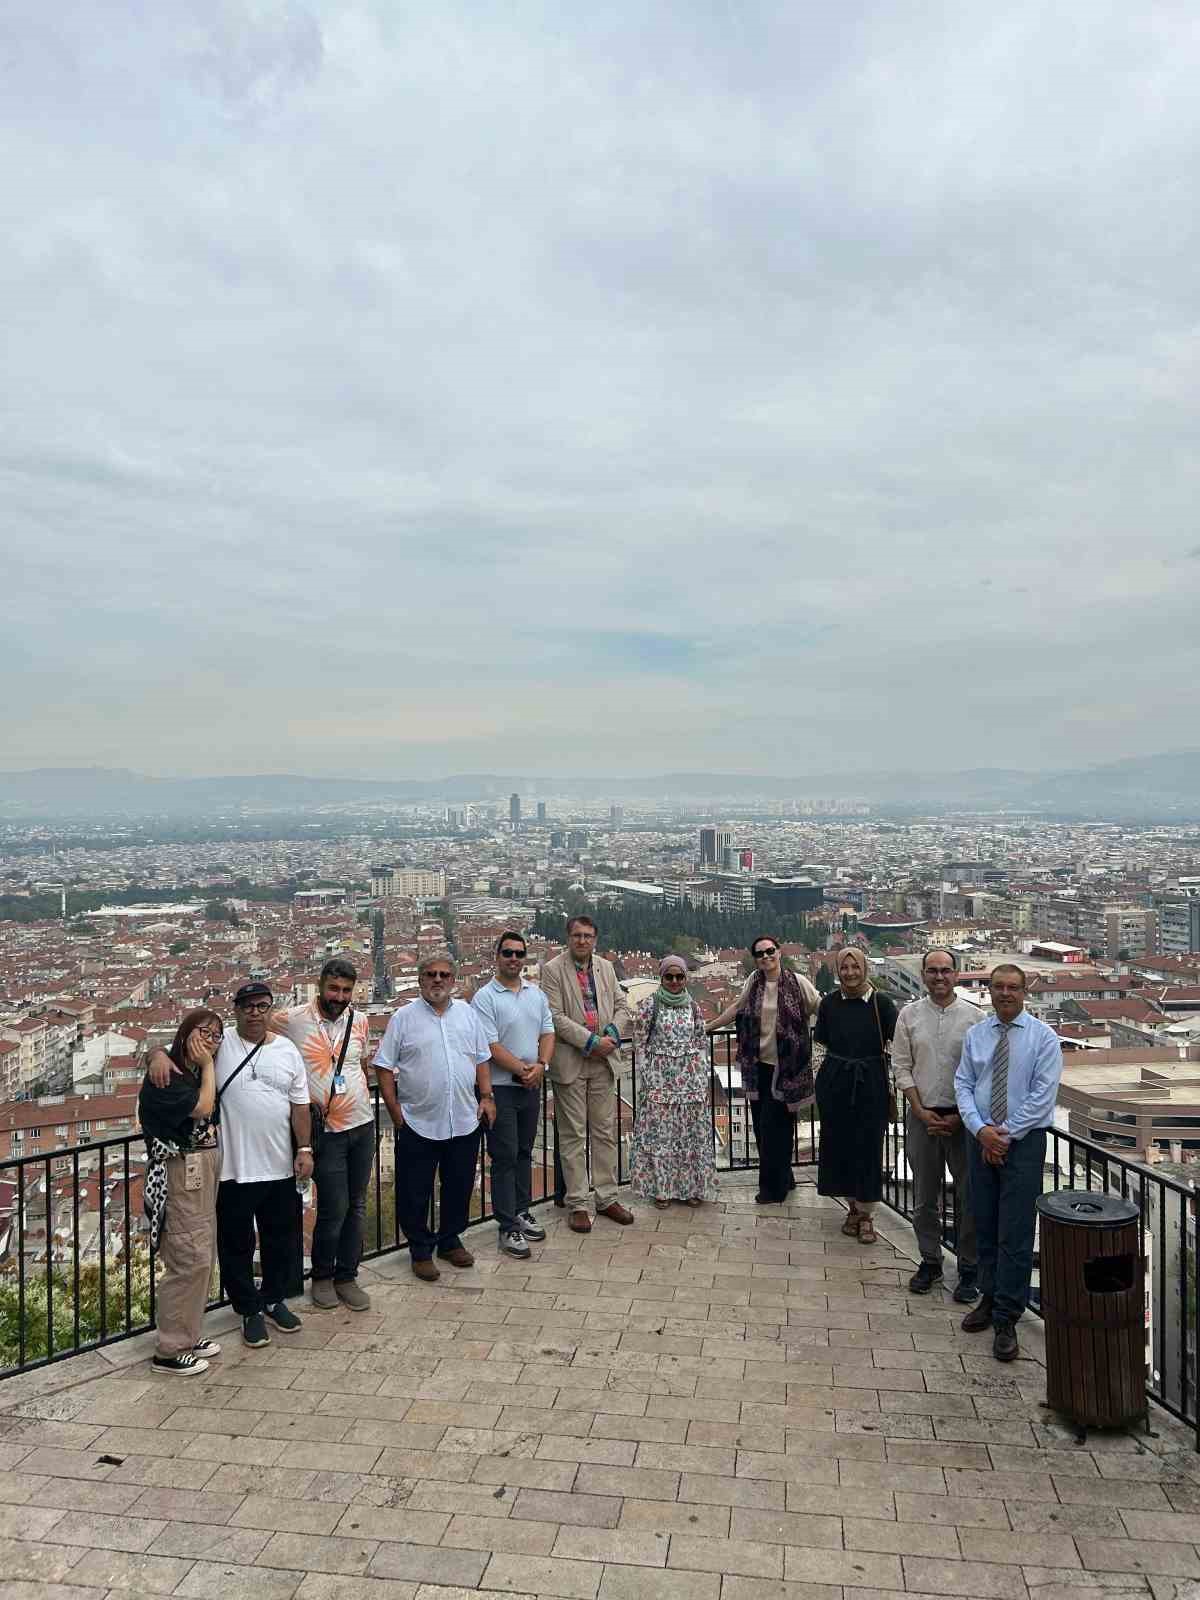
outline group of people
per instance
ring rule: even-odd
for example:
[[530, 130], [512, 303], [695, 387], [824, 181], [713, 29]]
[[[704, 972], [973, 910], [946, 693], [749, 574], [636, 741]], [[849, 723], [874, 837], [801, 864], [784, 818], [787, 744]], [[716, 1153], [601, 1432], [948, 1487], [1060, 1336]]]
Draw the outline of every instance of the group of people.
[[[159, 1264], [157, 1371], [202, 1373], [220, 1347], [201, 1332], [215, 1262], [250, 1347], [302, 1326], [287, 1301], [303, 1289], [302, 1194], [315, 1177], [311, 1306], [366, 1311], [371, 1300], [357, 1280], [377, 1140], [368, 1066], [395, 1131], [395, 1209], [417, 1278], [436, 1282], [440, 1261], [465, 1269], [475, 1261], [463, 1242], [483, 1137], [490, 1155], [492, 1201], [503, 1252], [524, 1259], [545, 1235], [532, 1210], [531, 1177], [544, 1076], [553, 1083], [555, 1173], [570, 1229], [589, 1234], [595, 1216], [628, 1227], [634, 1214], [618, 1200], [617, 1129], [621, 1041], [632, 1031], [637, 1061], [637, 1102], [630, 1163], [631, 1188], [663, 1210], [676, 1201], [696, 1208], [717, 1193], [708, 1036], [734, 1023], [738, 1066], [759, 1152], [759, 1204], [781, 1203], [795, 1186], [792, 1164], [797, 1112], [814, 1104], [821, 1123], [817, 1191], [849, 1202], [843, 1231], [865, 1245], [877, 1242], [873, 1216], [882, 1194], [884, 1137], [898, 1088], [904, 1095], [920, 1264], [909, 1289], [925, 1294], [942, 1278], [939, 1194], [946, 1166], [955, 1178], [960, 1303], [983, 1297], [962, 1323], [968, 1330], [995, 1325], [994, 1354], [1012, 1360], [1031, 1272], [1034, 1206], [1062, 1062], [1056, 1036], [1024, 1011], [1025, 979], [1019, 968], [1000, 966], [991, 974], [992, 1016], [955, 997], [955, 957], [932, 949], [923, 962], [926, 997], [901, 1009], [871, 985], [866, 957], [851, 946], [836, 956], [837, 987], [826, 995], [785, 965], [778, 938], [762, 935], [750, 946], [754, 969], [733, 1004], [708, 1024], [689, 994], [683, 957], [664, 957], [656, 990], [630, 1010], [613, 966], [597, 953], [593, 919], [576, 915], [568, 924], [566, 950], [543, 965], [540, 986], [523, 977], [528, 948], [521, 933], [507, 930], [496, 944], [494, 977], [467, 1002], [454, 996], [457, 968], [446, 952], [425, 957], [418, 969], [419, 999], [396, 1010], [371, 1061], [366, 1017], [351, 1004], [358, 973], [344, 957], [324, 964], [314, 1001], [279, 1011], [265, 982], [245, 983], [234, 996], [234, 1024], [205, 1008], [185, 1015], [169, 1049], [151, 1054], [138, 1105], [148, 1150], [146, 1207]], [[825, 1047], [820, 1071], [814, 1071], [814, 1042]]]

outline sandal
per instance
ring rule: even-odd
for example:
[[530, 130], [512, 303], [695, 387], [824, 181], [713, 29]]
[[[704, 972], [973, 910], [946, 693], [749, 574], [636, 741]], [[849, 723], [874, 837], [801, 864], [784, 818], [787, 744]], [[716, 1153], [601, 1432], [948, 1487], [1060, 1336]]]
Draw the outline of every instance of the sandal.
[[873, 1219], [868, 1216], [863, 1216], [860, 1221], [858, 1231], [859, 1242], [866, 1244], [874, 1244], [878, 1242], [878, 1237], [873, 1224]]
[[841, 1227], [841, 1233], [851, 1237], [857, 1237], [859, 1233], [860, 1222], [866, 1219], [861, 1219], [857, 1212], [851, 1211], [847, 1216]]
[[669, 1209], [671, 1203], [668, 1198], [660, 1198], [656, 1197], [653, 1202], [656, 1209], [663, 1210]]

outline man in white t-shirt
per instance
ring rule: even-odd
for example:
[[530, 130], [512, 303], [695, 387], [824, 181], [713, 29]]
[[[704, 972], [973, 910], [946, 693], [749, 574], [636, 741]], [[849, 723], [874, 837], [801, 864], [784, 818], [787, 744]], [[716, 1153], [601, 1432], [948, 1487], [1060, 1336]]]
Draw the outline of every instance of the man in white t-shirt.
[[[273, 994], [264, 982], [244, 984], [234, 997], [236, 1025], [227, 1028], [216, 1058], [222, 1164], [217, 1211], [217, 1247], [223, 1285], [236, 1312], [242, 1317], [244, 1343], [256, 1347], [270, 1343], [266, 1317], [282, 1332], [296, 1332], [302, 1323], [286, 1304], [285, 1295], [299, 1292], [303, 1266], [302, 1207], [296, 1184], [311, 1177], [309, 1087], [304, 1061], [291, 1041], [268, 1033]], [[255, 1283], [253, 1268], [256, 1226], [262, 1273], [261, 1286]]]

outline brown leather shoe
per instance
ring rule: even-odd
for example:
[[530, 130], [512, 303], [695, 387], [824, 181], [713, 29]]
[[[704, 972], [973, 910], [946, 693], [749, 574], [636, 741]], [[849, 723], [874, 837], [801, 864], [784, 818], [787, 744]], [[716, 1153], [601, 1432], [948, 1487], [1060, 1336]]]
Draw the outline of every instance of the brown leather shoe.
[[430, 1282], [437, 1281], [440, 1277], [440, 1271], [431, 1259], [413, 1260], [411, 1266], [412, 1273], [423, 1281]]
[[472, 1267], [475, 1261], [474, 1255], [464, 1247], [458, 1246], [448, 1250], [438, 1250], [438, 1256], [457, 1268], [464, 1269]]
[[597, 1214], [604, 1216], [621, 1225], [632, 1225], [635, 1219], [632, 1212], [618, 1202], [614, 1201], [608, 1206], [598, 1210]]
[[589, 1233], [592, 1229], [592, 1221], [588, 1212], [580, 1209], [571, 1211], [568, 1221], [570, 1230], [583, 1234]]

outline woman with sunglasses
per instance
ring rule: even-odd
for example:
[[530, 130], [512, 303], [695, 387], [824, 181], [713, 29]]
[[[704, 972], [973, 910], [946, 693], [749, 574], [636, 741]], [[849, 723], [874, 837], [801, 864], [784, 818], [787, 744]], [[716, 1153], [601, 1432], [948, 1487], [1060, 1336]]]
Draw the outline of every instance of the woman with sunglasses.
[[783, 966], [778, 938], [762, 935], [753, 940], [750, 949], [755, 968], [737, 999], [708, 1025], [710, 1034], [735, 1022], [738, 1065], [750, 1110], [759, 1156], [759, 1185], [755, 1200], [761, 1204], [782, 1203], [795, 1185], [791, 1169], [796, 1113], [812, 1102], [814, 1091], [810, 1024], [821, 998], [811, 981]]
[[822, 998], [814, 1038], [827, 1048], [817, 1082], [817, 1102], [821, 1120], [818, 1193], [849, 1199], [849, 1210], [841, 1231], [867, 1245], [878, 1242], [872, 1215], [882, 1195], [883, 1144], [893, 1096], [887, 1060], [899, 1013], [892, 999], [875, 991], [869, 981], [867, 957], [855, 946], [839, 951], [836, 968], [839, 987]]
[[139, 1093], [139, 1119], [147, 1143], [148, 1163], [144, 1186], [144, 1204], [157, 1261], [156, 1300], [157, 1345], [151, 1365], [154, 1372], [185, 1376], [200, 1375], [208, 1369], [208, 1357], [220, 1354], [220, 1346], [200, 1334], [216, 1255], [216, 1205], [221, 1159], [217, 1141], [215, 1055], [224, 1035], [221, 1019], [213, 1010], [197, 1009], [184, 1016], [167, 1054], [173, 1067], [164, 1086], [158, 1086], [147, 1072]]
[[633, 1030], [637, 1067], [637, 1112], [632, 1145], [630, 1173], [633, 1192], [654, 1200], [655, 1207], [665, 1210], [674, 1199], [695, 1207], [715, 1197], [716, 1179], [712, 1128], [709, 1104], [711, 1074], [703, 1016], [686, 988], [687, 965], [681, 956], [669, 955], [660, 962], [660, 987], [638, 1004], [633, 1015]]

